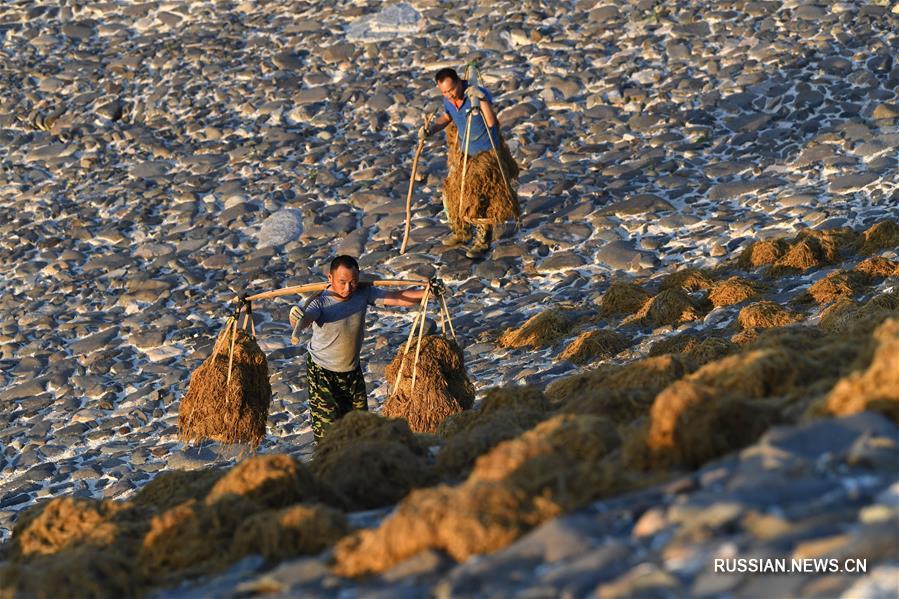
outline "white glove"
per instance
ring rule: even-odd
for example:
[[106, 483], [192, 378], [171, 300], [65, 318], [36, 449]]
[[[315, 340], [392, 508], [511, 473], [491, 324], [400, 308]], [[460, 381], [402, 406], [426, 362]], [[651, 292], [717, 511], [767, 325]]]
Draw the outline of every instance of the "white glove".
[[298, 306], [293, 306], [289, 313], [289, 323], [292, 328], [296, 326], [298, 322], [302, 320], [304, 313], [303, 309]]
[[423, 125], [423, 126], [418, 129], [418, 138], [419, 140], [423, 140], [429, 137], [430, 136], [430, 132], [429, 128]]

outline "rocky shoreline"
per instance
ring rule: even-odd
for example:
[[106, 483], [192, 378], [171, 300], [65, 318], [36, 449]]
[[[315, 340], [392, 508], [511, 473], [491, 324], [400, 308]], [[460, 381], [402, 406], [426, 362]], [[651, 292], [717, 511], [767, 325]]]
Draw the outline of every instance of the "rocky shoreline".
[[[793, 243], [800, 232], [851, 229], [858, 236], [878, 223], [897, 223], [897, 8], [886, 2], [528, 2], [491, 5], [417, 0], [407, 3], [114, 2], [18, 3], [0, 8], [0, 141], [0, 405], [0, 541], [8, 542], [19, 515], [42, 500], [62, 496], [128, 501], [165, 471], [235, 465], [242, 450], [207, 444], [187, 448], [177, 440], [177, 413], [190, 374], [208, 354], [234, 294], [318, 280], [322, 265], [337, 252], [358, 255], [367, 272], [386, 277], [439, 274], [451, 287], [450, 308], [465, 343], [466, 366], [482, 401], [487, 388], [522, 383], [551, 388], [569, 377], [645, 359], [663, 340], [740, 335], [747, 305], [764, 298], [817, 328], [838, 299], [864, 304], [895, 290], [896, 275], [885, 272], [860, 281], [857, 269], [868, 256], [899, 262], [899, 246], [889, 238], [868, 253], [837, 239], [838, 257], [770, 275], [768, 262], [734, 264], [759, 242]], [[895, 464], [863, 453], [896, 437], [895, 427], [873, 413], [768, 432], [756, 444], [655, 490], [598, 503], [543, 526], [499, 554], [454, 565], [433, 553], [369, 584], [328, 577], [323, 558], [309, 558], [271, 573], [282, 593], [430, 590], [449, 595], [581, 596], [611, 583], [599, 596], [632, 596], [635, 588], [677, 596], [882, 596], [898, 567], [875, 533], [879, 522], [895, 522], [895, 490], [887, 475]], [[431, 71], [476, 59], [499, 104], [504, 133], [523, 170], [519, 189], [524, 214], [520, 226], [507, 225], [486, 260], [473, 262], [439, 244], [446, 232], [439, 206], [446, 151], [435, 141], [424, 152], [409, 253], [398, 256], [408, 172], [420, 117], [438, 106]], [[259, 342], [269, 361], [274, 400], [261, 454], [286, 453], [305, 461], [312, 453], [298, 349], [290, 345], [286, 301], [257, 308]], [[613, 283], [635, 284], [655, 298], [665, 277], [689, 268], [740, 276], [746, 292], [765, 286], [755, 299], [717, 306], [710, 287], [681, 288], [676, 318], [664, 318], [660, 302], [622, 315], [601, 312]], [[709, 574], [709, 556], [860, 555], [871, 549], [869, 575], [764, 579]], [[813, 523], [791, 512], [788, 490], [766, 503], [744, 496], [709, 511], [712, 522], [694, 523], [713, 489], [753, 466], [753, 452], [773, 452], [772, 494], [801, 469], [810, 481], [797, 486], [797, 501], [834, 494]], [[409, 325], [408, 316], [378, 312], [363, 355], [373, 411], [386, 399], [383, 373]], [[555, 308], [563, 308], [568, 329], [550, 343], [503, 344], [503, 333]], [[211, 585], [217, 594], [257, 579], [261, 563], [250, 561]], [[821, 465], [810, 449], [782, 450], [776, 434], [811, 437], [834, 462]], [[541, 553], [540, 534], [562, 536], [565, 555]], [[624, 341], [591, 335], [560, 357], [581, 335], [623, 327]], [[832, 538], [833, 546], [799, 549], [807, 539]], [[579, 569], [606, 573], [579, 578]]]

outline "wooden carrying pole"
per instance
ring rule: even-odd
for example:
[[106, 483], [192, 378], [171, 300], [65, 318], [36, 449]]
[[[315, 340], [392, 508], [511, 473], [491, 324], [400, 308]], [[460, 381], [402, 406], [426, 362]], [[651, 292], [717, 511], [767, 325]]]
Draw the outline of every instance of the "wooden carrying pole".
[[[409, 237], [411, 224], [411, 203], [413, 194], [418, 162], [423, 148], [425, 139], [421, 138], [418, 142], [412, 165], [410, 180], [406, 200], [406, 217], [404, 230], [404, 234], [400, 250], [401, 255], [405, 253]], [[431, 115], [427, 115], [423, 118], [425, 122], [424, 126], [426, 130], [429, 130]]]
[[[255, 294], [246, 297], [242, 299], [248, 302], [285, 296], [322, 291], [328, 288], [328, 283], [322, 282], [293, 286]], [[384, 279], [386, 280], [366, 281], [360, 281], [360, 284], [371, 284], [377, 287], [394, 287], [413, 286], [417, 285], [424, 286], [428, 285], [428, 280], [424, 279]]]

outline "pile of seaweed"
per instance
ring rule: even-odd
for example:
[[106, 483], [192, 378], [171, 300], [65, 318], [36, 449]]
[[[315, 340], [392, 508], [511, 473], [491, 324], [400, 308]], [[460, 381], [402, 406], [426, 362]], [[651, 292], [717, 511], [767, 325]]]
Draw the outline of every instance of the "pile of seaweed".
[[186, 578], [217, 573], [248, 554], [260, 554], [272, 564], [292, 557], [319, 553], [349, 533], [346, 512], [392, 505], [415, 487], [433, 484], [435, 478], [428, 464], [428, 450], [402, 420], [391, 420], [366, 412], [353, 412], [332, 428], [308, 465], [284, 454], [253, 456], [228, 470], [172, 471], [159, 475], [128, 502], [69, 497], [56, 498], [37, 505], [18, 518], [11, 541], [4, 548], [4, 564], [0, 569], [0, 596], [140, 596], [157, 587], [171, 586]]
[[[0, 592], [47, 595], [75, 588], [103, 594], [135, 595], [197, 575], [219, 572], [244, 554], [259, 553], [273, 563], [294, 555], [315, 554], [330, 546], [334, 574], [350, 577], [379, 573], [425, 550], [439, 551], [456, 560], [500, 550], [542, 522], [595, 501], [666, 481], [755, 442], [770, 426], [876, 410], [899, 423], [899, 294], [888, 286], [899, 274], [899, 265], [876, 253], [899, 246], [899, 226], [880, 222], [860, 235], [848, 230], [802, 232], [794, 238], [759, 241], [719, 270], [681, 270], [654, 284], [617, 281], [603, 295], [594, 317], [585, 319], [560, 311], [542, 313], [498, 337], [504, 347], [558, 347], [560, 359], [597, 365], [544, 386], [511, 386], [486, 390], [479, 406], [450, 415], [431, 433], [414, 433], [404, 420], [355, 411], [331, 427], [308, 466], [282, 455], [251, 457], [229, 471], [177, 472], [160, 475], [128, 503], [59, 497], [35, 507], [20, 518], [6, 552]], [[396, 508], [376, 527], [351, 530], [345, 513], [396, 504]], [[649, 328], [662, 338], [633, 359], [620, 359]], [[794, 294], [784, 302], [781, 282], [822, 272], [812, 284], [794, 285]], [[689, 327], [712, 312], [732, 320], [709, 330]]]

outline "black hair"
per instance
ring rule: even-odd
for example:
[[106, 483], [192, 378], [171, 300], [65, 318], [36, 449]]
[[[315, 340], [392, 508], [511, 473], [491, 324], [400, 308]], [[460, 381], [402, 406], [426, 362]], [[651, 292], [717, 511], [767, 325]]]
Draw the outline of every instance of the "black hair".
[[359, 266], [357, 260], [351, 256], [347, 255], [339, 255], [332, 260], [330, 264], [329, 271], [331, 273], [335, 272], [340, 267], [350, 268], [359, 271]]
[[447, 78], [450, 78], [454, 82], [460, 81], [460, 78], [456, 71], [452, 68], [446, 67], [437, 71], [435, 75], [435, 82], [438, 84]]

